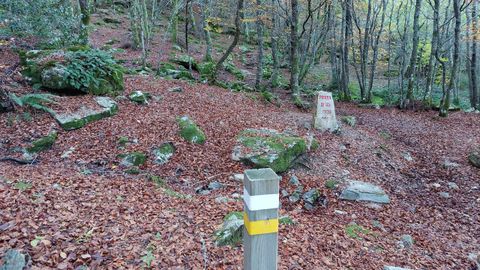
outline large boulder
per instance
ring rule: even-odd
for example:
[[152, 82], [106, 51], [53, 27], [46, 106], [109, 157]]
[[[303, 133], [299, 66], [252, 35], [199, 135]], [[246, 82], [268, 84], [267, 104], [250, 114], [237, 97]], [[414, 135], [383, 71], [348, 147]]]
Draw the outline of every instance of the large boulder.
[[100, 120], [104, 118], [112, 116], [116, 114], [118, 110], [118, 106], [116, 102], [112, 99], [108, 97], [95, 97], [96, 106], [88, 106], [84, 105], [79, 109], [75, 111], [71, 111], [67, 110], [66, 112], [52, 110], [52, 115], [57, 121], [63, 129], [68, 130], [73, 130], [78, 129], [83, 127], [89, 123]]
[[47, 89], [65, 92], [68, 94], [76, 94], [87, 93], [95, 95], [115, 95], [123, 91], [124, 87], [123, 76], [123, 69], [113, 58], [109, 53], [99, 50], [94, 50], [87, 47], [76, 47], [71, 49], [61, 50], [34, 50], [20, 53], [21, 63], [23, 67], [23, 74], [30, 80], [33, 85], [39, 86]]
[[471, 152], [471, 154], [469, 156], [469, 160], [472, 165], [478, 168], [480, 168], [480, 147], [478, 147], [478, 148]]
[[256, 168], [270, 168], [276, 172], [279, 173], [287, 171], [295, 160], [301, 155], [307, 152], [307, 140], [301, 137], [295, 136], [269, 129], [248, 129], [241, 132], [237, 139], [237, 144], [234, 149], [232, 155], [232, 159], [243, 162], [247, 165], [252, 165]]

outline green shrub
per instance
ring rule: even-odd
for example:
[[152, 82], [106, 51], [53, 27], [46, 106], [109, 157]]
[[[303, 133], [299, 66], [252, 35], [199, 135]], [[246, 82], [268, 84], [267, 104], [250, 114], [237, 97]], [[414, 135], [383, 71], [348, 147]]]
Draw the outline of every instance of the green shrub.
[[54, 96], [50, 94], [28, 94], [18, 97], [14, 94], [10, 92], [9, 96], [12, 101], [18, 106], [22, 107], [27, 106], [29, 106], [36, 109], [41, 110], [48, 112], [52, 112], [52, 110], [44, 105], [46, 104], [44, 103], [54, 103], [56, 102], [52, 99], [56, 96]]

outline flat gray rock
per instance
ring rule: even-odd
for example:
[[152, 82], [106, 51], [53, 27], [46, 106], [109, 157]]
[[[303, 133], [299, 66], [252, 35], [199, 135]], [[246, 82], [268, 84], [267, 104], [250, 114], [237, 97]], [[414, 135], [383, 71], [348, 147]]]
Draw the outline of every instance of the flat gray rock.
[[358, 181], [350, 181], [344, 189], [340, 195], [340, 199], [354, 201], [366, 201], [370, 202], [387, 204], [390, 203], [390, 199], [383, 189], [378, 186], [369, 183]]
[[93, 108], [82, 106], [79, 110], [71, 112], [63, 113], [59, 113], [52, 110], [52, 115], [62, 127], [66, 130], [72, 130], [81, 128], [89, 123], [100, 120], [104, 118], [112, 116], [116, 114], [118, 110], [118, 106], [116, 102], [112, 99], [108, 97], [94, 97], [95, 101], [98, 105], [97, 108]]

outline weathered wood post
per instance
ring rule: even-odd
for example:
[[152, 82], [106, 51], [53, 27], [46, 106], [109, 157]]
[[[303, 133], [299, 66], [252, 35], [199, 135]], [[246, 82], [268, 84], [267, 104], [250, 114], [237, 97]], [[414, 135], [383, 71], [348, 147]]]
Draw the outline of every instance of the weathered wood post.
[[244, 229], [243, 233], [244, 251], [244, 270], [277, 270], [278, 243], [278, 228], [279, 222], [278, 218], [279, 198], [279, 182], [281, 178], [271, 169], [261, 169], [257, 170], [246, 170], [244, 173]]

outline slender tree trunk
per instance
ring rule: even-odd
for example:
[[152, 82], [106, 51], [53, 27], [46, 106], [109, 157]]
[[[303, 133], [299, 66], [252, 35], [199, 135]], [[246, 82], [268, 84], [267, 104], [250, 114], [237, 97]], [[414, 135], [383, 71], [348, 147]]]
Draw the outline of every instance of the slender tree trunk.
[[278, 87], [279, 67], [278, 42], [277, 38], [278, 32], [277, 25], [278, 21], [278, 17], [276, 8], [276, 0], [272, 0], [271, 5], [272, 3], [272, 12], [271, 16], [272, 20], [272, 26], [271, 43], [272, 57], [273, 63], [271, 81], [271, 86], [273, 87]]
[[439, 41], [439, 18], [440, 0], [434, 0], [433, 12], [434, 12], [433, 26], [433, 30], [431, 42], [431, 51], [429, 59], [428, 68], [428, 72], [426, 86], [426, 90], [424, 96], [424, 103], [427, 107], [431, 107], [433, 102], [432, 97], [434, 80], [435, 78], [435, 74], [434, 61], [436, 60], [435, 55], [439, 54], [438, 53]]
[[419, 41], [419, 20], [422, 0], [416, 0], [414, 15], [413, 30], [412, 52], [411, 53], [410, 63], [405, 76], [408, 81], [407, 91], [405, 100], [402, 105], [403, 108], [408, 108], [409, 106], [413, 106], [414, 94], [414, 80], [416, 72], [417, 66], [417, 60]]
[[298, 31], [299, 11], [298, 0], [291, 0], [291, 7], [292, 13], [290, 27], [290, 65], [291, 65], [290, 69], [291, 73], [290, 84], [291, 90], [294, 98], [298, 98], [300, 94], [299, 87], [299, 69], [298, 48], [299, 42]]
[[257, 66], [256, 76], [255, 87], [256, 90], [260, 90], [260, 85], [262, 80], [263, 72], [263, 53], [264, 48], [263, 47], [264, 43], [263, 28], [263, 23], [262, 19], [263, 13], [262, 8], [262, 1], [260, 0], [256, 0], [256, 6], [257, 4], [256, 10], [257, 10], [256, 14], [257, 16], [256, 21], [257, 33], [258, 45]]
[[382, 35], [384, 28], [385, 19], [387, 3], [387, 0], [382, 0], [382, 12], [380, 24], [380, 28], [375, 37], [375, 40], [372, 46], [373, 53], [373, 57], [370, 71], [370, 75], [369, 82], [367, 90], [367, 102], [371, 103], [372, 101], [372, 94], [373, 82], [375, 75], [376, 67], [378, 59], [379, 45], [380, 38]]
[[453, 0], [454, 14], [455, 21], [454, 36], [454, 42], [453, 61], [449, 84], [445, 94], [445, 91], [442, 100], [440, 111], [440, 116], [447, 117], [451, 102], [451, 94], [454, 89], [455, 85], [455, 81], [457, 78], [459, 57], [461, 21], [460, 7], [459, 0]]
[[87, 45], [89, 41], [88, 40], [89, 36], [88, 29], [91, 19], [90, 15], [90, 11], [88, 7], [88, 0], [79, 0], [79, 4], [81, 13], [81, 20], [82, 24], [80, 38], [82, 44]]
[[218, 75], [218, 71], [221, 69], [223, 64], [228, 57], [232, 52], [237, 45], [239, 41], [241, 32], [241, 22], [243, 18], [243, 12], [244, 0], [238, 0], [235, 18], [235, 33], [233, 42], [231, 44], [225, 53], [219, 61], [217, 62], [214, 73], [212, 77], [212, 82], [214, 83], [215, 82]]
[[470, 69], [471, 85], [471, 105], [473, 108], [480, 109], [478, 93], [477, 76], [477, 42], [479, 33], [478, 32], [478, 14], [477, 16], [478, 8], [478, 0], [473, 0], [472, 15], [472, 25], [473, 37], [471, 51]]
[[351, 93], [349, 87], [349, 75], [350, 77], [349, 70], [349, 45], [351, 40], [352, 32], [352, 22], [351, 9], [353, 4], [352, 0], [345, 0], [343, 7], [342, 33], [342, 42], [341, 65], [341, 88], [343, 100], [347, 101], [351, 101], [352, 97], [351, 98]]
[[212, 44], [210, 32], [207, 27], [207, 10], [209, 10], [210, 6], [210, 0], [202, 0], [201, 3], [201, 14], [202, 28], [203, 28], [206, 45], [205, 57], [203, 58], [208, 62], [213, 61], [212, 54]]

